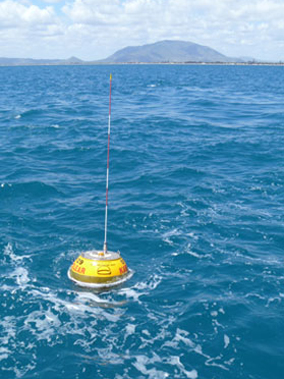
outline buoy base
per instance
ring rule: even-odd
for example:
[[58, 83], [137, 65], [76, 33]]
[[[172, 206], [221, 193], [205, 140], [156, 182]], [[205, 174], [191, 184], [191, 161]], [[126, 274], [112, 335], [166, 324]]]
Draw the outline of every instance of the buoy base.
[[111, 252], [109, 251], [106, 253], [97, 250], [93, 250], [82, 253], [74, 262], [68, 271], [68, 277], [78, 285], [86, 287], [98, 288], [115, 286], [124, 282], [130, 278], [133, 273], [128, 268], [125, 262], [119, 253]]

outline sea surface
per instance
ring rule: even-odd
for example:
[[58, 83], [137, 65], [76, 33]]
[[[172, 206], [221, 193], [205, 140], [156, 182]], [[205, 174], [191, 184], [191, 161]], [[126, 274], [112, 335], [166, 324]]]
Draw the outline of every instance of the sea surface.
[[[0, 378], [47, 379], [131, 378], [248, 379], [282, 379], [284, 375], [284, 67], [164, 65], [91, 66], [0, 67]], [[110, 167], [108, 245], [110, 250], [119, 251], [135, 275], [120, 287], [100, 292], [76, 286], [67, 276], [68, 269], [81, 251], [103, 247], [109, 87], [109, 74], [113, 74]]]

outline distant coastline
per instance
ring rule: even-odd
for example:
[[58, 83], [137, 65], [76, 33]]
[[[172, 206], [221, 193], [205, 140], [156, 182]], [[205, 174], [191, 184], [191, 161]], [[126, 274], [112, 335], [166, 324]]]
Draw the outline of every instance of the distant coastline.
[[7, 67], [30, 66], [92, 66], [115, 65], [159, 65], [184, 65], [182, 66], [190, 65], [209, 66], [213, 65], [226, 66], [284, 66], [284, 62], [90, 62], [70, 63], [64, 62], [60, 63], [56, 62], [54, 63], [0, 63], [0, 67]]
[[200, 45], [189, 41], [166, 40], [140, 46], [129, 46], [119, 50], [105, 59], [85, 61], [73, 56], [67, 59], [44, 59], [22, 58], [10, 58], [0, 57], [0, 66], [42, 66], [91, 65], [154, 65], [160, 64], [165, 65], [218, 65], [259, 66], [283, 66], [284, 62], [261, 61], [252, 57], [229, 57], [207, 46]]

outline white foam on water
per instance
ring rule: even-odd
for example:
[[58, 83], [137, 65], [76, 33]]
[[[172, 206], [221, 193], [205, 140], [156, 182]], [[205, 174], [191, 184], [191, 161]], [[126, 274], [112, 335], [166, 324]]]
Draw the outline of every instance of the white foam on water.
[[225, 333], [224, 338], [224, 348], [226, 349], [228, 346], [230, 342], [230, 339]]
[[177, 328], [176, 333], [176, 334], [173, 341], [180, 342], [180, 341], [184, 343], [185, 345], [189, 347], [196, 353], [206, 358], [210, 358], [211, 357], [203, 353], [201, 345], [199, 344], [194, 343], [191, 339], [188, 338], [189, 333], [187, 331]]
[[48, 323], [54, 326], [58, 327], [62, 324], [61, 323], [57, 315], [54, 314], [50, 309], [50, 307], [45, 313], [45, 317]]
[[181, 232], [177, 229], [176, 228], [174, 229], [164, 233], [162, 236], [162, 240], [172, 246], [174, 245], [174, 242], [169, 238], [176, 236], [180, 236], [181, 234]]
[[[170, 346], [170, 342], [168, 345], [169, 334], [170, 335], [168, 331], [168, 326], [174, 321], [171, 319], [166, 323], [163, 322], [159, 329], [157, 325], [157, 331], [155, 336], [152, 336], [147, 330], [144, 334], [150, 339], [147, 339], [140, 335], [140, 340], [141, 338], [142, 343], [139, 348], [142, 349], [146, 347], [149, 347], [149, 345], [153, 346], [156, 341], [159, 341], [159, 343], [163, 343], [162, 347], [165, 346]], [[159, 322], [159, 319], [148, 312], [147, 316], [149, 317], [147, 318], [154, 320], [155, 324]], [[151, 351], [154, 348], [150, 347]], [[162, 342], [167, 341], [164, 343]]]
[[19, 115], [17, 115], [16, 114], [15, 119], [20, 119], [22, 117], [19, 113]]
[[222, 364], [221, 363], [217, 363], [216, 360], [222, 359], [222, 355], [216, 357], [210, 358], [207, 360], [206, 359], [205, 365], [208, 366], [212, 366], [220, 368], [226, 371], [230, 370]]
[[148, 336], [149, 338], [151, 336], [149, 331], [147, 329], [143, 329], [142, 332], [144, 334]]
[[28, 274], [28, 270], [23, 267], [17, 267], [14, 271], [14, 272], [10, 274], [10, 277], [16, 277], [16, 281], [19, 286], [21, 287], [25, 287], [27, 283], [29, 283], [30, 280]]
[[145, 355], [141, 355], [135, 356], [136, 360], [136, 362], [132, 363], [133, 366], [144, 375], [147, 375], [149, 379], [163, 379], [169, 377], [169, 373], [153, 368], [147, 369], [147, 365], [153, 364], [157, 362], [161, 362], [160, 358], [157, 354], [153, 353], [153, 357], [151, 358], [146, 357]]
[[80, 305], [78, 303], [78, 305], [70, 303], [71, 304], [66, 304], [65, 306], [68, 310], [72, 311], [72, 310], [76, 311], [80, 311], [81, 309]]
[[111, 301], [100, 298], [99, 296], [93, 293], [87, 292], [78, 292], [77, 295], [78, 299], [83, 302], [90, 301], [93, 303], [91, 304], [100, 304], [112, 306], [120, 306], [124, 304], [126, 302]]
[[5, 246], [4, 251], [4, 255], [8, 256], [12, 261], [16, 263], [16, 262], [21, 261], [24, 259], [29, 258], [30, 258], [30, 255], [24, 255], [20, 256], [15, 254], [13, 250], [12, 244], [10, 243], [9, 243]]
[[[109, 321], [114, 322], [114, 323], [118, 321], [121, 315], [122, 314], [114, 314], [110, 313], [105, 310], [105, 307], [98, 306], [98, 304], [103, 304], [112, 305], [113, 303], [107, 301], [99, 303], [96, 301], [92, 304], [96, 306], [91, 306], [89, 302], [87, 303], [80, 301], [80, 296], [78, 296], [75, 301], [78, 300], [77, 304], [77, 312], [79, 312], [85, 314], [90, 314], [96, 317], [99, 315]], [[75, 306], [74, 301], [73, 303], [67, 302], [67, 306], [73, 304], [71, 305]]]
[[160, 275], [156, 274], [153, 274], [148, 282], [138, 282], [132, 287], [139, 290], [143, 290], [147, 289], [151, 290], [151, 291], [156, 289], [161, 282], [162, 281], [162, 277]]
[[179, 367], [178, 368], [187, 378], [192, 379], [196, 379], [198, 378], [198, 374], [197, 370], [194, 369], [190, 371], [186, 370], [183, 364], [181, 363], [180, 358], [179, 356], [171, 356], [167, 361], [168, 364], [175, 366]]
[[179, 349], [179, 343], [181, 342], [189, 348], [194, 352], [206, 358], [206, 359], [210, 359], [210, 356], [207, 355], [203, 353], [201, 345], [194, 342], [188, 337], [189, 333], [187, 331], [177, 328], [175, 336], [170, 342], [170, 340], [166, 341], [163, 345], [163, 347], [167, 346], [171, 347], [175, 349]]
[[[53, 304], [52, 309], [59, 313], [63, 313], [67, 310], [69, 314], [75, 317], [83, 317], [93, 316], [95, 319], [99, 316], [111, 322], [117, 322], [122, 315], [118, 313], [115, 314], [107, 312], [104, 308], [100, 307], [98, 301], [97, 296], [93, 294], [86, 294], [81, 297], [81, 299], [79, 293], [75, 293], [75, 299], [72, 301], [64, 300], [59, 298], [56, 293], [43, 291], [37, 289], [33, 289], [29, 292], [36, 298], [40, 298], [45, 300]], [[91, 306], [88, 299], [95, 299], [94, 303], [97, 306]], [[85, 301], [88, 300], [88, 302]]]
[[[216, 357], [212, 357], [209, 355], [204, 353], [200, 344], [194, 342], [189, 338], [189, 334], [187, 331], [177, 328], [175, 336], [173, 340], [171, 341], [167, 341], [163, 344], [163, 348], [165, 346], [169, 346], [175, 349], [179, 349], [179, 343], [183, 343], [185, 345], [197, 354], [201, 355], [202, 356], [206, 359], [205, 364], [208, 366], [215, 366], [220, 368], [224, 370], [228, 370], [228, 368], [224, 365], [226, 362], [223, 364], [218, 361], [222, 359], [222, 355], [220, 355]], [[230, 342], [229, 336], [225, 335], [224, 338], [224, 347], [227, 348]], [[218, 331], [215, 332], [218, 333]], [[231, 365], [231, 360], [230, 363]]]
[[[37, 340], [44, 340], [50, 346], [59, 345], [68, 333], [76, 337], [74, 345], [80, 345], [84, 351], [92, 351], [93, 347], [93, 343], [96, 339], [98, 334], [98, 323], [102, 322], [106, 320], [110, 329], [112, 323], [116, 324], [122, 315], [121, 311], [108, 312], [98, 306], [94, 307], [85, 304], [85, 300], [94, 299], [94, 297], [84, 294], [81, 298], [76, 294], [72, 302], [58, 297], [59, 294], [45, 288], [44, 291], [31, 288], [30, 295], [32, 296], [34, 303], [38, 305], [40, 309], [35, 310], [24, 317], [22, 330], [27, 330], [34, 335]], [[65, 315], [68, 314], [68, 321], [62, 322], [60, 315]], [[48, 309], [44, 311], [42, 304], [48, 304]], [[104, 327], [102, 333], [109, 335], [109, 333]], [[82, 329], [82, 322], [84, 326]]]
[[43, 312], [42, 310], [38, 311], [34, 311], [29, 314], [26, 318], [24, 322], [25, 327], [34, 335], [37, 337], [37, 340], [46, 340], [47, 342], [51, 342], [51, 336], [56, 335], [57, 329], [61, 326], [61, 322], [59, 321], [58, 316], [51, 312], [50, 308], [47, 312]]
[[[15, 372], [16, 378], [22, 378], [27, 372], [32, 370], [35, 369], [36, 365], [36, 363], [34, 362], [30, 362], [30, 363], [20, 367], [15, 366], [14, 368], [13, 366], [13, 371]], [[18, 363], [20, 362], [16, 362], [16, 364]]]
[[145, 292], [139, 292], [134, 289], [130, 288], [124, 288], [126, 289], [121, 289], [119, 292], [119, 294], [125, 295], [128, 299], [132, 299], [137, 302], [140, 303], [141, 303], [140, 299], [139, 298], [140, 296], [148, 294]]
[[8, 355], [12, 353], [11, 352], [8, 348], [2, 347], [0, 347], [0, 361], [8, 358], [10, 356]]
[[121, 355], [115, 353], [111, 351], [110, 351], [109, 347], [105, 348], [99, 348], [97, 349], [98, 355], [101, 359], [103, 364], [122, 365], [124, 362], [124, 360], [121, 356]]
[[202, 256], [197, 253], [196, 253], [191, 250], [187, 250], [186, 253], [194, 257], [199, 259], [204, 258]]
[[190, 255], [194, 257], [200, 259], [202, 259], [207, 258], [212, 256], [210, 254], [206, 254], [202, 255], [197, 253], [193, 251], [189, 248], [187, 249], [186, 249], [185, 253]]
[[29, 271], [24, 267], [19, 265], [19, 262], [23, 262], [21, 261], [27, 256], [22, 256], [20, 257], [14, 254], [12, 247], [9, 243], [5, 248], [4, 251], [4, 255], [8, 256], [12, 261], [13, 262], [9, 262], [9, 272], [5, 274], [5, 279], [10, 279], [14, 280], [18, 287], [8, 285], [4, 284], [1, 287], [2, 292], [9, 291], [9, 293], [13, 293], [19, 289], [23, 290], [27, 287], [28, 283], [32, 281], [32, 280], [29, 276]]
[[137, 325], [131, 324], [127, 324], [125, 330], [124, 341], [126, 340], [128, 336], [135, 334], [136, 326]]
[[127, 288], [120, 289], [118, 293], [127, 297], [127, 298], [132, 299], [137, 302], [141, 304], [141, 302], [140, 297], [148, 294], [152, 291], [156, 289], [161, 282], [162, 281], [162, 277], [157, 274], [153, 274], [148, 281], [144, 282], [137, 282], [134, 286]]
[[181, 341], [186, 345], [192, 348], [192, 350], [195, 346], [195, 342], [194, 344], [188, 337], [184, 337], [189, 335], [190, 334], [186, 331], [182, 330], [178, 328], [177, 329], [176, 334], [174, 340], [179, 341], [177, 342]]
[[267, 256], [259, 258], [260, 257], [254, 257], [246, 255], [240, 252], [237, 252], [235, 256], [240, 258], [244, 260], [245, 261], [250, 261], [245, 264], [249, 264], [249, 262], [256, 263], [260, 263], [264, 265], [274, 265], [278, 267], [280, 266], [282, 269], [283, 263], [283, 262], [277, 258], [267, 255]]
[[7, 316], [2, 319], [2, 321], [0, 318], [0, 326], [4, 331], [5, 329], [5, 334], [1, 337], [0, 338], [0, 345], [3, 349], [3, 346], [8, 345], [13, 345], [13, 343], [16, 337], [16, 318], [12, 316]]
[[251, 297], [255, 297], [260, 299], [262, 300], [266, 300], [266, 298], [264, 296], [260, 295], [257, 293], [248, 293], [243, 297], [247, 298]]
[[11, 243], [9, 243], [5, 246], [4, 251], [4, 255], [11, 256], [14, 254], [13, 251], [13, 249]]
[[188, 233], [187, 234], [187, 235], [195, 240], [198, 240], [200, 238], [192, 232]]
[[281, 296], [278, 296], [274, 297], [270, 297], [267, 301], [266, 305], [264, 306], [267, 308], [269, 307], [271, 303], [278, 302], [276, 303], [281, 303]]
[[175, 245], [174, 244], [171, 240], [167, 238], [163, 238], [163, 241], [167, 243], [171, 246]]
[[225, 364], [229, 366], [233, 364], [235, 360], [235, 358], [233, 358], [229, 359], [229, 360], [224, 362]]
[[[91, 346], [90, 340], [85, 338], [85, 335], [82, 333], [83, 338], [77, 338], [75, 342], [74, 341], [74, 346], [80, 346], [80, 347], [85, 353], [88, 352], [90, 353], [92, 351]], [[73, 333], [77, 335], [80, 333], [75, 332], [77, 333]], [[87, 328], [86, 329], [89, 333], [89, 329]]]
[[212, 258], [213, 257], [209, 254], [199, 254], [193, 251], [192, 251], [190, 242], [188, 243], [186, 248], [183, 250], [179, 252], [174, 252], [170, 255], [174, 256], [178, 256], [181, 255], [186, 254], [190, 255], [198, 259]]

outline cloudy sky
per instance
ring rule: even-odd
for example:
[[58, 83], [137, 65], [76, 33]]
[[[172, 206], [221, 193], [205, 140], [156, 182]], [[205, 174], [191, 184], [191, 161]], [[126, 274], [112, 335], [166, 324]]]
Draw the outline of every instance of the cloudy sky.
[[73, 56], [88, 60], [104, 58], [119, 49], [131, 45], [141, 45], [167, 39], [190, 41], [211, 47], [226, 55], [236, 57], [247, 56], [265, 60], [284, 61], [284, 0], [32, 0], [0, 0], [0, 57], [65, 58]]

